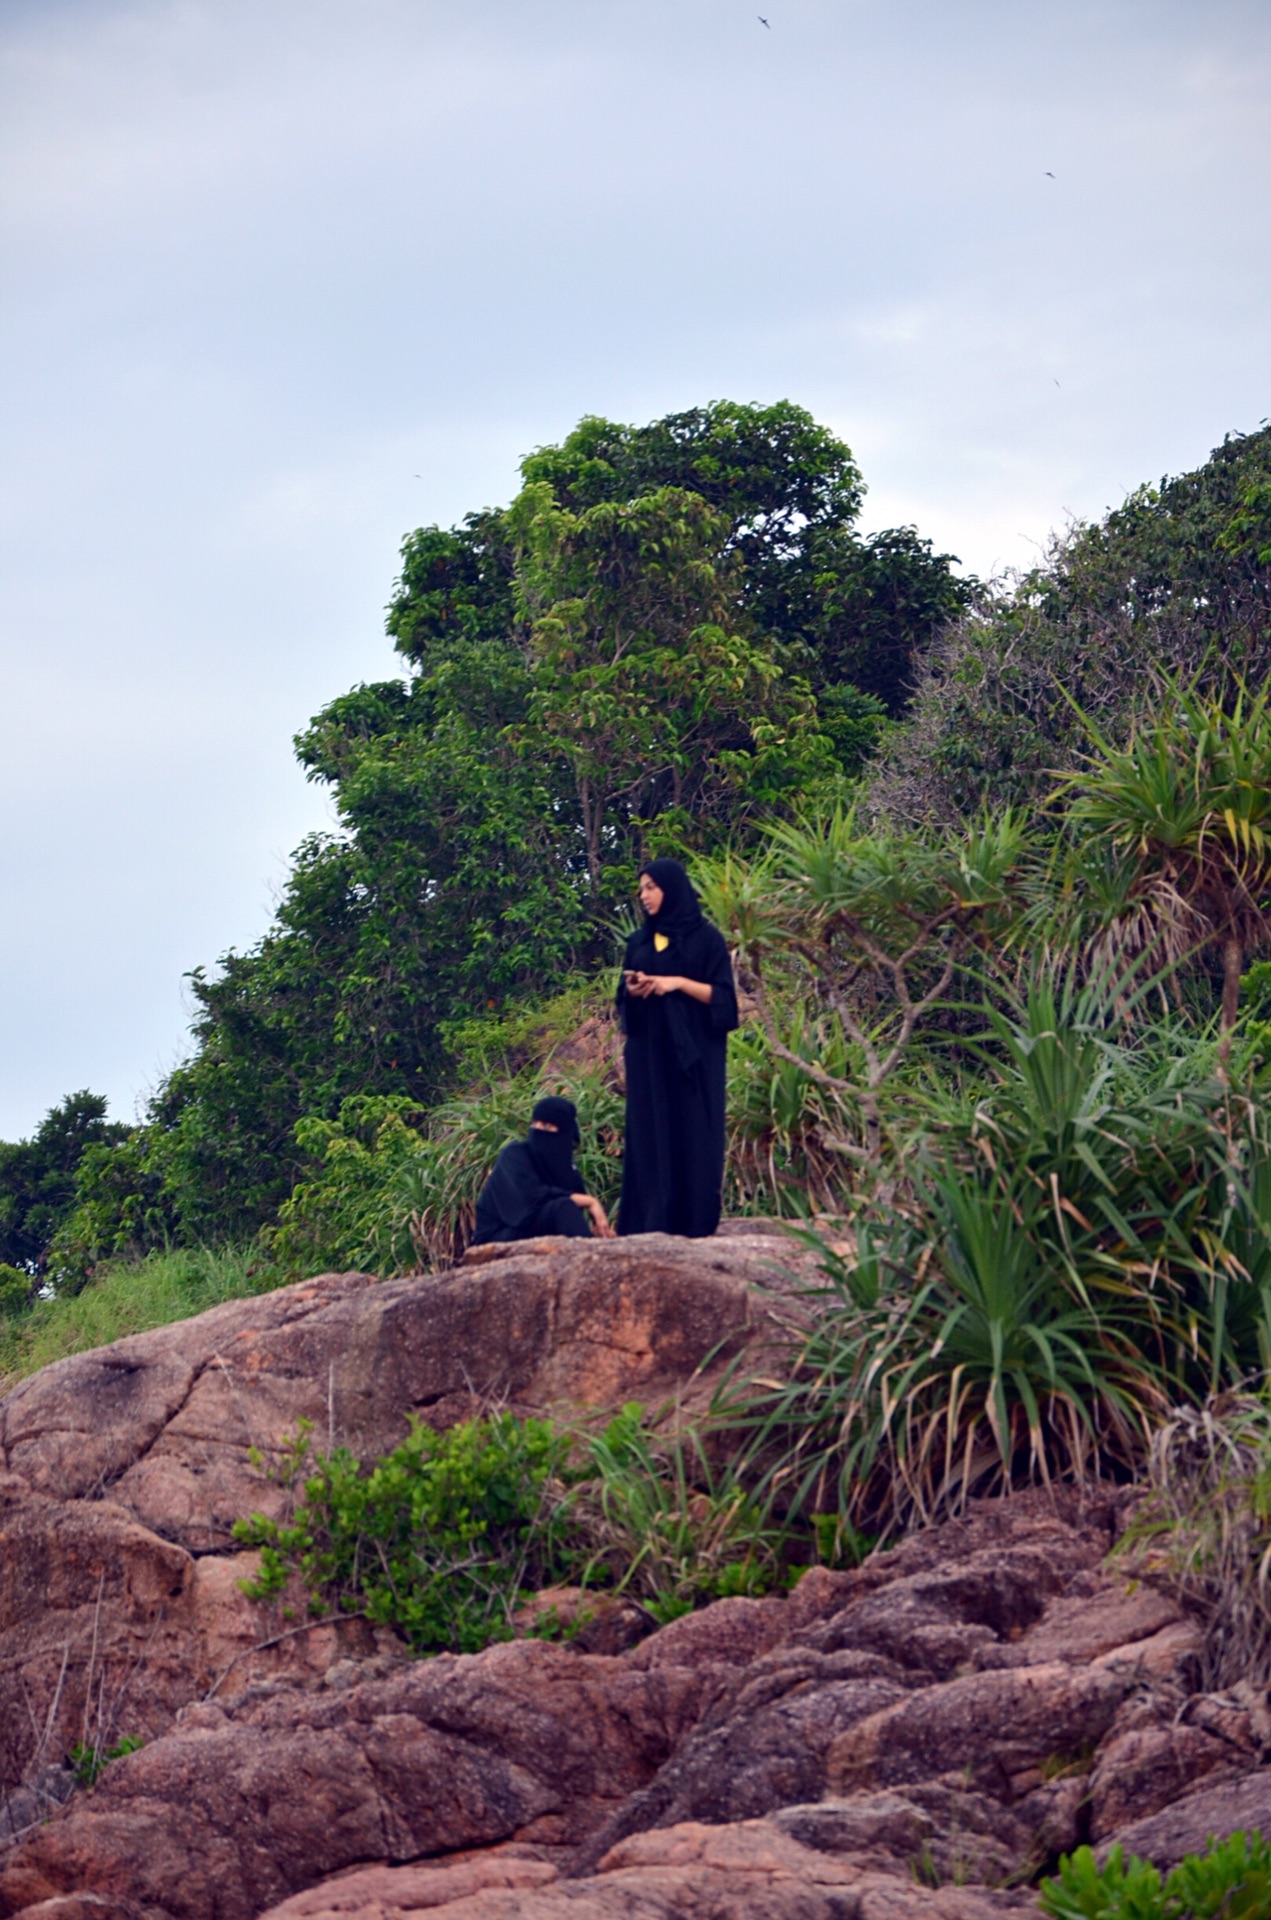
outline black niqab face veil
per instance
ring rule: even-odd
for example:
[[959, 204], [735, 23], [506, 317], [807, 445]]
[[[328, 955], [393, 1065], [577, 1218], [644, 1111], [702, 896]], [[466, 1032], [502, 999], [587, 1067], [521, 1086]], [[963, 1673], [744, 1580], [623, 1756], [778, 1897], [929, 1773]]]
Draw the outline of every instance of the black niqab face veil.
[[641, 868], [641, 873], [652, 879], [662, 892], [663, 899], [657, 914], [646, 913], [646, 923], [654, 932], [669, 935], [684, 934], [702, 925], [703, 918], [697, 895], [685, 869], [679, 861], [669, 857], [661, 857], [653, 860]]
[[573, 1191], [573, 1151], [580, 1138], [576, 1109], [572, 1102], [560, 1096], [549, 1096], [537, 1102], [532, 1111], [532, 1119], [557, 1128], [555, 1133], [531, 1126], [527, 1136], [527, 1142], [537, 1170], [546, 1183], [565, 1191]]

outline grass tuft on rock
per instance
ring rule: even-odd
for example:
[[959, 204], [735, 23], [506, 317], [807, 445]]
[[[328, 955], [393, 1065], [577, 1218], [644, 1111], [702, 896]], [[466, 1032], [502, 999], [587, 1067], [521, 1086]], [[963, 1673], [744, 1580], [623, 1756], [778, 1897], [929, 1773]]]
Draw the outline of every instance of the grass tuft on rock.
[[279, 1275], [248, 1248], [199, 1248], [154, 1251], [140, 1260], [117, 1259], [102, 1263], [80, 1293], [42, 1300], [21, 1315], [0, 1320], [0, 1393], [9, 1390], [18, 1380], [71, 1355], [104, 1346], [122, 1338], [191, 1317], [223, 1302], [266, 1292], [278, 1283]]

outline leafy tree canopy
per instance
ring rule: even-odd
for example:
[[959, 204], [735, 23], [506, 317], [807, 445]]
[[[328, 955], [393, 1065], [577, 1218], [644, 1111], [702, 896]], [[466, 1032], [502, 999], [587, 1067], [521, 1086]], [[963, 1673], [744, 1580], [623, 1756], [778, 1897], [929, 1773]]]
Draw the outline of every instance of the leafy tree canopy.
[[563, 508], [576, 512], [605, 503], [625, 503], [666, 485], [698, 495], [724, 519], [730, 541], [749, 545], [752, 558], [792, 549], [802, 526], [851, 525], [858, 516], [864, 491], [860, 473], [847, 446], [790, 401], [762, 407], [722, 402], [667, 417], [641, 428], [623, 426], [589, 415], [559, 447], [541, 448], [522, 463], [524, 481], [548, 485]]
[[817, 688], [846, 680], [881, 699], [889, 712], [899, 712], [908, 701], [911, 660], [937, 629], [969, 605], [973, 584], [953, 574], [953, 557], [939, 554], [910, 527], [862, 538], [855, 530], [866, 488], [848, 446], [789, 401], [762, 408], [718, 401], [635, 429], [590, 416], [559, 447], [543, 448], [522, 463], [526, 484], [546, 483], [563, 508], [576, 512], [605, 503], [626, 503], [663, 485], [695, 493], [721, 516], [727, 549], [743, 562], [739, 588], [759, 627], [807, 647], [810, 677]]
[[1271, 427], [1229, 438], [1195, 471], [1137, 491], [1099, 525], [1078, 527], [1055, 545], [1046, 563], [982, 602], [935, 643], [922, 665], [918, 694], [874, 786], [878, 806], [914, 817], [975, 813], [984, 802], [1034, 804], [1053, 787], [1053, 772], [1081, 764], [1090, 720], [1110, 739], [1124, 739], [1155, 672], [1201, 681], [1233, 700], [1240, 682], [1257, 689], [1271, 673]]
[[294, 1131], [303, 1116], [331, 1119], [359, 1096], [434, 1099], [446, 1080], [445, 1023], [541, 992], [609, 954], [608, 922], [649, 850], [709, 851], [819, 798], [832, 805], [874, 751], [888, 714], [904, 704], [910, 660], [937, 626], [966, 604], [969, 589], [911, 528], [863, 539], [854, 531], [864, 488], [850, 449], [800, 407], [715, 403], [636, 428], [592, 418], [524, 462], [522, 490], [510, 507], [409, 534], [386, 624], [406, 667], [402, 677], [358, 687], [332, 701], [296, 740], [307, 773], [331, 788], [341, 828], [300, 848], [274, 926], [256, 948], [193, 974], [196, 1052], [159, 1093], [140, 1156], [145, 1176], [130, 1207], [110, 1206], [118, 1170], [96, 1164], [82, 1222], [89, 1242], [111, 1252], [124, 1229], [208, 1239], [246, 1232], [270, 1216], [311, 1164]]
[[518, 591], [529, 632], [533, 687], [526, 724], [517, 733], [525, 752], [549, 756], [569, 770], [591, 897], [633, 887], [638, 859], [651, 836], [690, 846], [743, 828], [749, 816], [811, 789], [836, 771], [833, 740], [821, 732], [809, 685], [795, 672], [790, 648], [755, 631], [739, 590], [743, 569], [727, 548], [727, 522], [696, 493], [664, 486], [624, 504], [604, 502], [575, 513], [560, 507], [547, 481], [531, 481], [508, 514], [518, 541]]
[[444, 530], [433, 525], [408, 535], [402, 548], [402, 570], [386, 624], [399, 652], [421, 666], [434, 646], [447, 647], [456, 639], [506, 641], [513, 631], [512, 551], [502, 516], [496, 512], [469, 515], [458, 529]]
[[75, 1202], [77, 1169], [89, 1148], [121, 1142], [129, 1132], [126, 1127], [106, 1121], [107, 1101], [84, 1089], [69, 1096], [50, 1110], [31, 1138], [15, 1143], [0, 1143], [0, 1263], [35, 1276], [43, 1272], [49, 1242]]

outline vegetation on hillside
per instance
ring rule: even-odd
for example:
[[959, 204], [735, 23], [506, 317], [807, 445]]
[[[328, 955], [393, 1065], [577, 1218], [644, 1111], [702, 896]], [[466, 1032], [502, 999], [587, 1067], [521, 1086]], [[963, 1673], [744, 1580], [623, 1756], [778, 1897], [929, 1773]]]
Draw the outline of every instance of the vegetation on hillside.
[[978, 598], [922, 655], [906, 727], [892, 737], [870, 786], [876, 807], [908, 821], [973, 816], [984, 804], [1039, 806], [1053, 783], [1054, 770], [1078, 764], [1087, 744], [1087, 718], [1112, 742], [1122, 744], [1143, 707], [1154, 674], [1221, 686], [1230, 674], [1259, 690], [1271, 675], [1271, 426], [1228, 438], [1196, 471], [1139, 489], [1102, 521], [1055, 537], [1043, 563], [999, 592]]
[[[528, 459], [512, 506], [409, 537], [388, 621], [404, 674], [335, 699], [297, 741], [302, 763], [334, 792], [343, 829], [301, 848], [276, 923], [257, 947], [196, 975], [195, 1047], [135, 1130], [109, 1126], [99, 1098], [75, 1094], [28, 1141], [0, 1148], [0, 1377], [324, 1266], [443, 1267], [465, 1244], [482, 1178], [542, 1090], [579, 1102], [587, 1184], [611, 1202], [622, 1162], [620, 1062], [609, 1010], [613, 958], [639, 861], [658, 850], [683, 854], [733, 951], [746, 1019], [730, 1050], [726, 1207], [780, 1216], [820, 1250], [823, 1279], [757, 1377], [730, 1375], [703, 1425], [629, 1405], [601, 1431], [569, 1432], [499, 1410], [440, 1435], [421, 1424], [382, 1461], [313, 1452], [302, 1429], [275, 1468], [293, 1496], [285, 1519], [243, 1516], [237, 1537], [262, 1552], [255, 1599], [394, 1627], [420, 1653], [508, 1638], [535, 1589], [561, 1580], [632, 1597], [661, 1620], [720, 1593], [762, 1593], [814, 1561], [853, 1565], [873, 1542], [960, 1511], [972, 1496], [1055, 1479], [1138, 1482], [1126, 1566], [1174, 1591], [1202, 1620], [1210, 1686], [1271, 1677], [1271, 965], [1271, 475], [1271, 429], [1225, 442], [1199, 471], [1139, 492], [1098, 526], [1073, 529], [1027, 577], [989, 589], [964, 580], [911, 529], [860, 537], [861, 478], [847, 448], [797, 408], [716, 405], [633, 429], [594, 419]], [[1265, 1912], [1270, 1863], [1261, 1839], [1238, 1835], [1163, 1880], [1147, 1862], [1076, 1852], [1041, 1892], [1053, 1916]]]
[[337, 1122], [346, 1100], [399, 1098], [426, 1107], [457, 1086], [447, 1024], [482, 1013], [501, 1015], [610, 959], [612, 915], [629, 900], [636, 862], [651, 849], [692, 854], [750, 840], [766, 819], [837, 799], [904, 702], [911, 661], [942, 623], [968, 603], [973, 588], [911, 528], [865, 538], [855, 530], [864, 487], [849, 449], [798, 406], [716, 404], [633, 429], [594, 418], [524, 462], [522, 490], [509, 508], [410, 535], [387, 619], [401, 671], [332, 700], [296, 741], [309, 776], [331, 788], [341, 827], [300, 847], [273, 927], [256, 947], [193, 973], [195, 1051], [155, 1095], [148, 1122], [113, 1154], [86, 1158], [74, 1220], [59, 1239], [49, 1284], [73, 1287], [95, 1260], [152, 1246], [242, 1240], [267, 1223], [317, 1164], [311, 1121]]
[[[109, 1135], [95, 1106], [38, 1251], [16, 1241], [0, 1297], [18, 1330], [66, 1306], [101, 1260], [238, 1239], [259, 1285], [323, 1265], [445, 1264], [463, 1243], [483, 1173], [540, 1088], [570, 1091], [583, 1109], [588, 1181], [610, 1198], [620, 1170], [620, 1092], [606, 997], [616, 935], [639, 859], [663, 847], [686, 854], [735, 953], [749, 1017], [731, 1052], [728, 1207], [840, 1224], [822, 1312], [785, 1378], [738, 1408], [753, 1484], [784, 1521], [830, 1515], [842, 1538], [937, 1516], [987, 1487], [1050, 1474], [1137, 1473], [1168, 1410], [1246, 1387], [1271, 1357], [1271, 1153], [1266, 1131], [1271, 904], [1271, 710], [1264, 692], [1271, 579], [1271, 431], [1226, 442], [1199, 472], [1141, 492], [1098, 527], [1077, 529], [1028, 577], [989, 592], [964, 581], [912, 531], [860, 538], [861, 478], [847, 449], [797, 408], [719, 405], [633, 429], [587, 419], [562, 445], [532, 454], [511, 507], [410, 536], [388, 622], [405, 674], [334, 700], [298, 741], [303, 763], [335, 792], [344, 831], [302, 849], [276, 923], [258, 948], [197, 979], [196, 1047], [135, 1131]], [[29, 1142], [9, 1155], [35, 1185]]]
[[191, 1317], [226, 1301], [270, 1290], [283, 1277], [253, 1249], [176, 1248], [152, 1251], [140, 1259], [117, 1258], [101, 1263], [88, 1287], [23, 1304], [21, 1311], [5, 1313], [0, 1295], [0, 1394], [15, 1379], [35, 1372], [71, 1354], [91, 1350], [122, 1338]]
[[[767, 1523], [732, 1465], [716, 1466], [694, 1432], [659, 1432], [641, 1404], [629, 1402], [600, 1430], [574, 1432], [541, 1418], [518, 1418], [503, 1408], [440, 1432], [414, 1419], [407, 1439], [380, 1460], [363, 1463], [347, 1450], [314, 1451], [309, 1424], [304, 1422], [269, 1465], [257, 1454], [255, 1465], [288, 1494], [290, 1511], [282, 1521], [258, 1512], [235, 1523], [235, 1539], [260, 1551], [259, 1572], [243, 1585], [252, 1600], [294, 1608], [297, 1587], [313, 1617], [359, 1616], [399, 1632], [415, 1653], [476, 1650], [513, 1636], [536, 1592], [566, 1582], [596, 1596], [627, 1595], [665, 1622], [701, 1601], [737, 1593], [761, 1593], [782, 1582], [781, 1529]], [[548, 1614], [537, 1630], [558, 1633], [561, 1623]]]
[[55, 1232], [79, 1199], [78, 1176], [88, 1153], [96, 1147], [108, 1151], [120, 1147], [128, 1136], [128, 1128], [105, 1120], [107, 1102], [84, 1089], [52, 1108], [31, 1138], [17, 1143], [0, 1143], [0, 1314], [17, 1312], [34, 1300]]

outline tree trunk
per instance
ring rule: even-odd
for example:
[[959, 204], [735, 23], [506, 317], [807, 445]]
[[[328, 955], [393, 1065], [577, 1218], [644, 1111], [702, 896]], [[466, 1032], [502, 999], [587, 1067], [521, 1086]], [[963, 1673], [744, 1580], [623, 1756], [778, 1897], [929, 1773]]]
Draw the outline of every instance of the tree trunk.
[[582, 817], [590, 887], [594, 899], [599, 897], [601, 881], [600, 840], [600, 806], [592, 804], [592, 787], [589, 779], [583, 778], [579, 785], [580, 810]]

